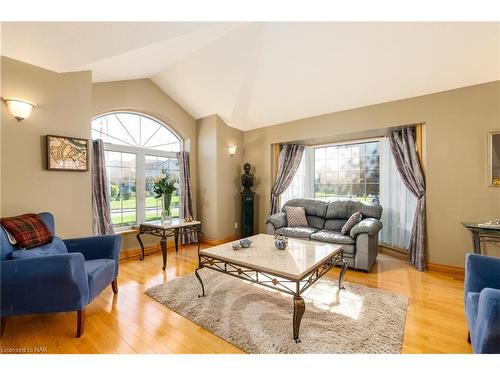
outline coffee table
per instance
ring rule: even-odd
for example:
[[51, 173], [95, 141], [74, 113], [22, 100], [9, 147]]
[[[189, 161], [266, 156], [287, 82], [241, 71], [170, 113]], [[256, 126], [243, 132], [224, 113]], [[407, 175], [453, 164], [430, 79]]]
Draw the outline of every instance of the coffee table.
[[339, 276], [339, 289], [343, 289], [343, 278], [348, 267], [343, 257], [343, 250], [341, 246], [327, 243], [292, 238], [288, 238], [288, 247], [284, 250], [279, 250], [274, 247], [274, 239], [272, 235], [261, 234], [249, 237], [253, 242], [250, 248], [233, 250], [231, 243], [228, 243], [198, 251], [199, 265], [195, 272], [196, 277], [200, 281], [202, 293], [198, 297], [206, 296], [203, 282], [198, 272], [202, 268], [207, 268], [289, 294], [293, 296], [293, 337], [296, 342], [300, 342], [299, 333], [302, 317], [305, 311], [305, 304], [301, 294], [328, 272], [332, 268], [338, 264], [342, 266]]

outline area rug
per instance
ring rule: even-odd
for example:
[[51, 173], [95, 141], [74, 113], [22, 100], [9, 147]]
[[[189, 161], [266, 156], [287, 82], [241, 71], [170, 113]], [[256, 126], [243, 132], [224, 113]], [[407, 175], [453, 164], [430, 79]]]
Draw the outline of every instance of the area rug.
[[294, 343], [292, 330], [293, 297], [289, 295], [247, 282], [212, 270], [202, 269], [199, 273], [205, 284], [206, 297], [197, 298], [201, 290], [200, 285], [194, 274], [187, 275], [148, 289], [145, 293], [157, 301], [248, 353], [400, 353], [401, 349], [408, 302], [406, 297], [351, 283], [345, 283], [345, 289], [338, 291], [337, 280], [326, 278], [321, 279], [303, 294], [306, 306], [300, 329], [300, 343]]

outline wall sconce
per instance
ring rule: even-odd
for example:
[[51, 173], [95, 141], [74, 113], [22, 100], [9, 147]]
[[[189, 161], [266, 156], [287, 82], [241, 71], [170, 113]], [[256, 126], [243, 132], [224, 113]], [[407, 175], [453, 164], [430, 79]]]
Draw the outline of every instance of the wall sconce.
[[29, 102], [24, 101], [15, 99], [3, 99], [6, 103], [9, 111], [16, 119], [19, 122], [29, 117], [35, 105]]
[[235, 145], [230, 145], [228, 148], [229, 154], [230, 156], [234, 156], [237, 150], [237, 146]]

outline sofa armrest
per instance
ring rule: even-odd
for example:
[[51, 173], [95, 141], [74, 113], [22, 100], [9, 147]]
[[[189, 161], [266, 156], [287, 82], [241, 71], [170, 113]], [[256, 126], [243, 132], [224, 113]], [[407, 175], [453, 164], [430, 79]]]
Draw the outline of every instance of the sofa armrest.
[[99, 259], [113, 259], [117, 261], [119, 260], [121, 241], [121, 236], [117, 234], [112, 235], [107, 235], [86, 237], [70, 239], [65, 239], [64, 241], [69, 253], [82, 253], [86, 260]]
[[484, 288], [488, 287], [496, 289], [500, 289], [500, 258], [489, 256], [470, 253], [466, 255], [465, 270], [465, 277], [464, 286], [465, 296], [470, 292], [480, 293]]
[[478, 312], [473, 340], [474, 353], [500, 353], [500, 289], [485, 288], [480, 292], [478, 307]]
[[266, 224], [272, 224], [274, 227], [274, 229], [278, 229], [282, 227], [286, 227], [287, 226], [287, 222], [286, 213], [284, 212], [280, 212], [273, 215], [272, 215], [266, 220]]
[[378, 234], [378, 233], [382, 228], [383, 226], [381, 221], [377, 219], [373, 218], [365, 218], [355, 225], [350, 231], [350, 236], [355, 239], [359, 234], [364, 233], [368, 234], [373, 236]]
[[1, 315], [5, 316], [22, 314], [81, 310], [88, 302], [89, 296], [88, 281], [83, 254], [66, 254], [53, 255], [0, 261], [1, 299]]

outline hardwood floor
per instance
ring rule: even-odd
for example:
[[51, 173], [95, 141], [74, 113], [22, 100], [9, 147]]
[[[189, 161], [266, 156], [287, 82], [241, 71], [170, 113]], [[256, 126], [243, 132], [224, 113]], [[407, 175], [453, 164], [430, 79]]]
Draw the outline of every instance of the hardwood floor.
[[[8, 318], [4, 334], [0, 341], [1, 352], [14, 348], [51, 353], [242, 353], [239, 349], [165, 307], [145, 295], [144, 290], [150, 287], [194, 271], [197, 265], [196, 248], [192, 246], [180, 247], [178, 255], [170, 248], [166, 272], [161, 271], [161, 254], [148, 255], [143, 262], [136, 259], [122, 261], [118, 281], [119, 293], [114, 295], [110, 286], [87, 307], [85, 333], [80, 339], [75, 338], [76, 322], [76, 313], [68, 313], [33, 315]], [[403, 353], [471, 353], [471, 348], [467, 341], [467, 333], [463, 302], [463, 278], [431, 271], [424, 273], [419, 272], [407, 265], [406, 261], [381, 253], [371, 273], [349, 270], [344, 280], [409, 296], [410, 300], [404, 335]], [[335, 279], [338, 273], [337, 269], [324, 276]]]

